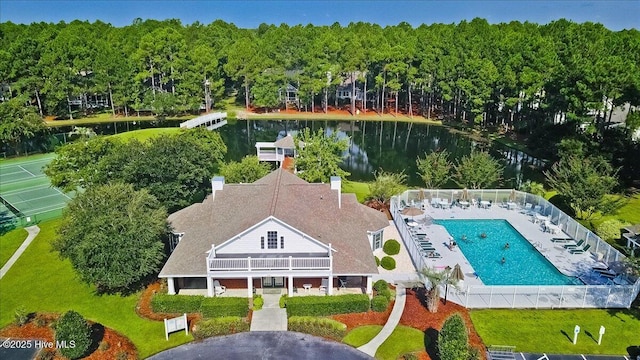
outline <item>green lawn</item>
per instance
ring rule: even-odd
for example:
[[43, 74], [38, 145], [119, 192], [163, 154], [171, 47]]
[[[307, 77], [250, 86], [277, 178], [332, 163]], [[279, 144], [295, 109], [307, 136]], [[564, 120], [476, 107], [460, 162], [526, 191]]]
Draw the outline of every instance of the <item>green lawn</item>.
[[343, 193], [355, 193], [357, 200], [362, 204], [370, 193], [368, 183], [354, 181], [344, 180], [342, 184], [342, 189]]
[[[403, 354], [420, 351], [424, 351], [426, 347], [425, 340], [425, 335], [422, 331], [406, 326], [397, 326], [390, 336], [386, 339], [378, 349], [376, 353], [376, 359], [389, 360], [394, 360]], [[381, 331], [382, 326], [378, 325], [366, 325], [354, 329], [345, 336], [343, 342], [351, 346], [356, 347], [362, 346], [371, 340]]]
[[127, 141], [134, 138], [142, 142], [144, 142], [151, 138], [158, 136], [162, 134], [173, 134], [177, 133], [182, 129], [174, 127], [175, 128], [153, 128], [136, 130], [117, 134], [110, 137], [114, 138], [118, 138], [124, 141]]
[[[583, 309], [565, 310], [504, 310], [471, 310], [471, 318], [485, 345], [515, 345], [518, 352], [575, 353], [606, 354], [627, 354], [627, 347], [640, 344], [640, 309], [622, 310]], [[576, 345], [572, 344], [573, 332], [576, 324], [582, 328]], [[606, 331], [601, 345], [596, 345], [600, 326], [605, 326]]]
[[343, 338], [343, 342], [346, 344], [356, 348], [361, 346], [367, 343], [377, 335], [381, 330], [383, 326], [379, 325], [366, 325], [355, 328], [351, 331]]
[[15, 229], [1, 236], [0, 237], [0, 267], [4, 266], [4, 265], [10, 258], [22, 243], [28, 236], [28, 232], [20, 227], [19, 229]]
[[55, 230], [60, 220], [40, 223], [41, 232], [21, 257], [0, 282], [0, 327], [5, 326], [13, 321], [14, 311], [22, 305], [29, 312], [41, 311], [62, 313], [71, 309], [77, 311], [87, 318], [116, 330], [132, 340], [142, 358], [192, 340], [192, 336], [186, 336], [182, 331], [171, 335], [169, 341], [165, 340], [163, 323], [140, 318], [134, 311], [139, 294], [123, 297], [115, 295], [96, 295], [92, 287], [79, 281], [68, 260], [62, 261], [56, 252], [52, 251], [50, 243], [55, 235]]
[[[94, 115], [90, 117], [76, 118], [73, 120], [59, 120], [49, 121], [45, 124], [49, 127], [72, 126], [83, 126], [89, 124], [109, 123], [120, 122], [130, 122], [137, 121], [135, 122], [150, 121], [158, 121], [159, 119], [153, 116], [136, 116], [134, 111], [129, 117], [113, 117], [111, 113], [102, 113]], [[189, 116], [185, 116], [166, 118], [162, 120], [169, 121], [178, 121], [182, 122], [195, 117], [193, 114]]]

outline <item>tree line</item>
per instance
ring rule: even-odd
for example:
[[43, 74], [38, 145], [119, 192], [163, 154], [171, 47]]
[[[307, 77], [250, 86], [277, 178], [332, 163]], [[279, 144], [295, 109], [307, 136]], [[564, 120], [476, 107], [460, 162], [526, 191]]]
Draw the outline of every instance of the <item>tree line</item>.
[[[127, 115], [137, 111], [150, 111], [158, 115], [209, 109], [230, 93], [237, 91], [245, 106], [273, 108], [282, 105], [283, 91], [289, 84], [297, 89], [298, 106], [309, 111], [326, 110], [328, 105], [345, 105], [353, 114], [358, 110], [390, 111], [458, 119], [484, 125], [503, 125], [531, 130], [556, 118], [593, 122], [600, 126], [610, 120], [611, 104], [640, 104], [640, 34], [636, 29], [614, 32], [597, 23], [575, 23], [562, 19], [546, 25], [517, 22], [490, 24], [482, 18], [453, 24], [436, 24], [413, 27], [406, 23], [386, 27], [360, 22], [345, 26], [261, 25], [255, 29], [242, 29], [219, 20], [207, 25], [196, 22], [187, 26], [175, 19], [162, 21], [137, 19], [131, 26], [117, 27], [102, 22], [38, 23], [19, 25], [8, 22], [0, 24], [0, 80], [5, 86], [4, 99], [26, 94], [41, 115], [72, 117], [75, 112], [89, 112], [100, 106]], [[342, 84], [349, 97], [337, 96], [336, 90]]]

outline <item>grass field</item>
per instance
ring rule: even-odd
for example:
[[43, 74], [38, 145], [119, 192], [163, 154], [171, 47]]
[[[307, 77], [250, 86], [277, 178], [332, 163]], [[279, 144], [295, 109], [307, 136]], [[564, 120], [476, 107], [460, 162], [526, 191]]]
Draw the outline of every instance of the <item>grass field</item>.
[[57, 252], [53, 252], [50, 245], [60, 220], [56, 220], [40, 224], [41, 232], [0, 282], [0, 326], [5, 326], [12, 322], [15, 310], [22, 305], [27, 311], [54, 312], [62, 313], [72, 309], [80, 313], [87, 318], [114, 329], [131, 339], [137, 348], [141, 359], [158, 352], [192, 340], [192, 336], [186, 336], [183, 331], [170, 335], [169, 341], [164, 340], [164, 323], [142, 319], [136, 314], [135, 309], [139, 294], [123, 297], [116, 295], [96, 295], [92, 287], [80, 282], [69, 261], [60, 259]]
[[150, 128], [148, 129], [143, 129], [137, 130], [121, 133], [115, 135], [111, 135], [112, 138], [117, 138], [122, 140], [127, 141], [134, 138], [142, 142], [144, 142], [154, 137], [164, 134], [173, 134], [177, 133], [182, 129], [178, 128]]
[[368, 183], [354, 181], [344, 180], [342, 186], [342, 191], [345, 193], [355, 193], [357, 198], [360, 203], [364, 202], [367, 197], [370, 193]]
[[[426, 350], [425, 336], [424, 332], [407, 326], [397, 326], [390, 336], [384, 341], [378, 349], [375, 355], [376, 359], [387, 360], [394, 360], [403, 354]], [[345, 336], [343, 342], [356, 348], [365, 344], [375, 337], [381, 330], [383, 326], [377, 325], [366, 325], [354, 329]]]
[[[565, 310], [504, 310], [472, 310], [470, 314], [475, 327], [486, 345], [515, 345], [518, 352], [531, 352], [593, 354], [627, 354], [627, 347], [640, 344], [640, 309], [622, 310], [583, 309]], [[582, 328], [576, 345], [572, 344], [573, 332], [576, 324]], [[606, 330], [601, 345], [597, 344], [598, 335], [600, 326], [604, 326]]]
[[[128, 117], [113, 117], [111, 113], [101, 113], [90, 117], [78, 118], [71, 120], [59, 120], [47, 121], [46, 125], [50, 127], [73, 126], [80, 126], [90, 124], [110, 123], [119, 122], [131, 122], [158, 121], [158, 118], [151, 116], [136, 116], [134, 112]], [[177, 121], [182, 122], [195, 117], [196, 116], [185, 116], [181, 117], [173, 117], [162, 119], [165, 121]]]
[[21, 228], [12, 230], [5, 234], [0, 236], [0, 267], [4, 266], [4, 265], [10, 258], [22, 243], [26, 239], [28, 235], [27, 231]]

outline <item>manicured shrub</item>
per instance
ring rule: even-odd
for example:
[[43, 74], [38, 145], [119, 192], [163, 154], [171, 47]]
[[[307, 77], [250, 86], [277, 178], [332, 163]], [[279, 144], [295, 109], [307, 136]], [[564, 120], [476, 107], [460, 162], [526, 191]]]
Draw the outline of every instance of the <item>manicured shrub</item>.
[[215, 297], [211, 298], [204, 298], [201, 305], [200, 311], [204, 318], [224, 317], [231, 316], [246, 317], [248, 313], [248, 298], [236, 297]]
[[389, 302], [393, 297], [393, 295], [389, 287], [389, 285], [385, 280], [381, 279], [375, 282], [373, 287], [376, 292], [377, 295], [380, 295], [386, 297]]
[[467, 330], [464, 321], [459, 314], [455, 314], [447, 318], [439, 333], [437, 345], [440, 358], [444, 360], [466, 360], [470, 359]]
[[598, 236], [607, 242], [611, 242], [617, 240], [621, 238], [621, 229], [629, 224], [616, 219], [610, 219], [612, 220], [607, 220], [598, 225], [595, 230]]
[[389, 239], [384, 243], [383, 248], [384, 253], [388, 255], [395, 255], [399, 253], [400, 251], [400, 244], [397, 240], [393, 239]]
[[336, 314], [365, 312], [369, 310], [370, 306], [369, 297], [365, 294], [355, 294], [351, 295], [331, 296], [309, 296], [288, 298], [286, 302], [286, 307], [288, 316], [326, 316]]
[[285, 308], [287, 302], [288, 296], [287, 294], [283, 294], [280, 298], [279, 300], [279, 304], [280, 308]]
[[78, 313], [74, 311], [68, 311], [61, 317], [57, 323], [55, 331], [55, 341], [60, 344], [64, 342], [67, 347], [58, 347], [58, 351], [64, 356], [71, 359], [76, 359], [84, 357], [92, 343], [91, 334], [91, 328], [85, 319]]
[[249, 331], [250, 325], [248, 321], [240, 317], [234, 316], [228, 316], [226, 317], [222, 317], [203, 320], [199, 321], [194, 327], [192, 332], [194, 339], [199, 340], [214, 336], [231, 334]]
[[390, 289], [389, 288], [388, 282], [387, 282], [383, 279], [379, 279], [381, 280], [377, 280], [373, 285], [373, 289], [377, 291], [378, 293], [386, 289]]
[[387, 308], [389, 304], [389, 300], [387, 296], [381, 295], [375, 295], [371, 301], [371, 309], [376, 312], [384, 312]]
[[396, 264], [395, 260], [391, 257], [390, 256], [386, 256], [381, 259], [381, 264], [382, 268], [388, 270], [392, 270], [396, 268]]
[[376, 266], [380, 266], [380, 259], [376, 256], [374, 256], [376, 264]]
[[205, 296], [177, 295], [157, 294], [152, 297], [151, 306], [152, 310], [157, 313], [173, 313], [177, 314], [188, 313], [196, 313], [200, 311], [201, 304]]
[[261, 310], [264, 304], [264, 300], [261, 295], [254, 295], [253, 304], [253, 309], [254, 311], [259, 310]]
[[333, 340], [340, 341], [346, 334], [346, 325], [340, 322], [331, 319], [306, 316], [293, 316], [288, 319], [288, 331], [295, 331], [310, 334], [316, 336], [333, 339]]

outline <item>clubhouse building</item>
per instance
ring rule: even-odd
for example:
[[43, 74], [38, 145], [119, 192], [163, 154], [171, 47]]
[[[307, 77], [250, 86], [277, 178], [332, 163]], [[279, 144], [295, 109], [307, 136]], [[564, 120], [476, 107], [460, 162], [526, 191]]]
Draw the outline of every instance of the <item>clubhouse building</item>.
[[383, 230], [390, 224], [385, 215], [358, 202], [354, 194], [342, 194], [340, 177], [332, 177], [329, 184], [309, 183], [282, 169], [278, 169], [253, 183], [247, 184], [225, 184], [222, 177], [212, 178], [212, 194], [203, 201], [171, 214], [168, 219], [173, 229], [174, 248], [158, 277], [167, 279], [169, 294], [185, 294], [202, 293], [208, 296], [216, 296], [233, 291], [251, 297], [255, 292], [281, 291], [291, 296], [297, 295], [354, 291], [372, 294], [372, 276], [379, 273], [372, 251], [382, 246]]

